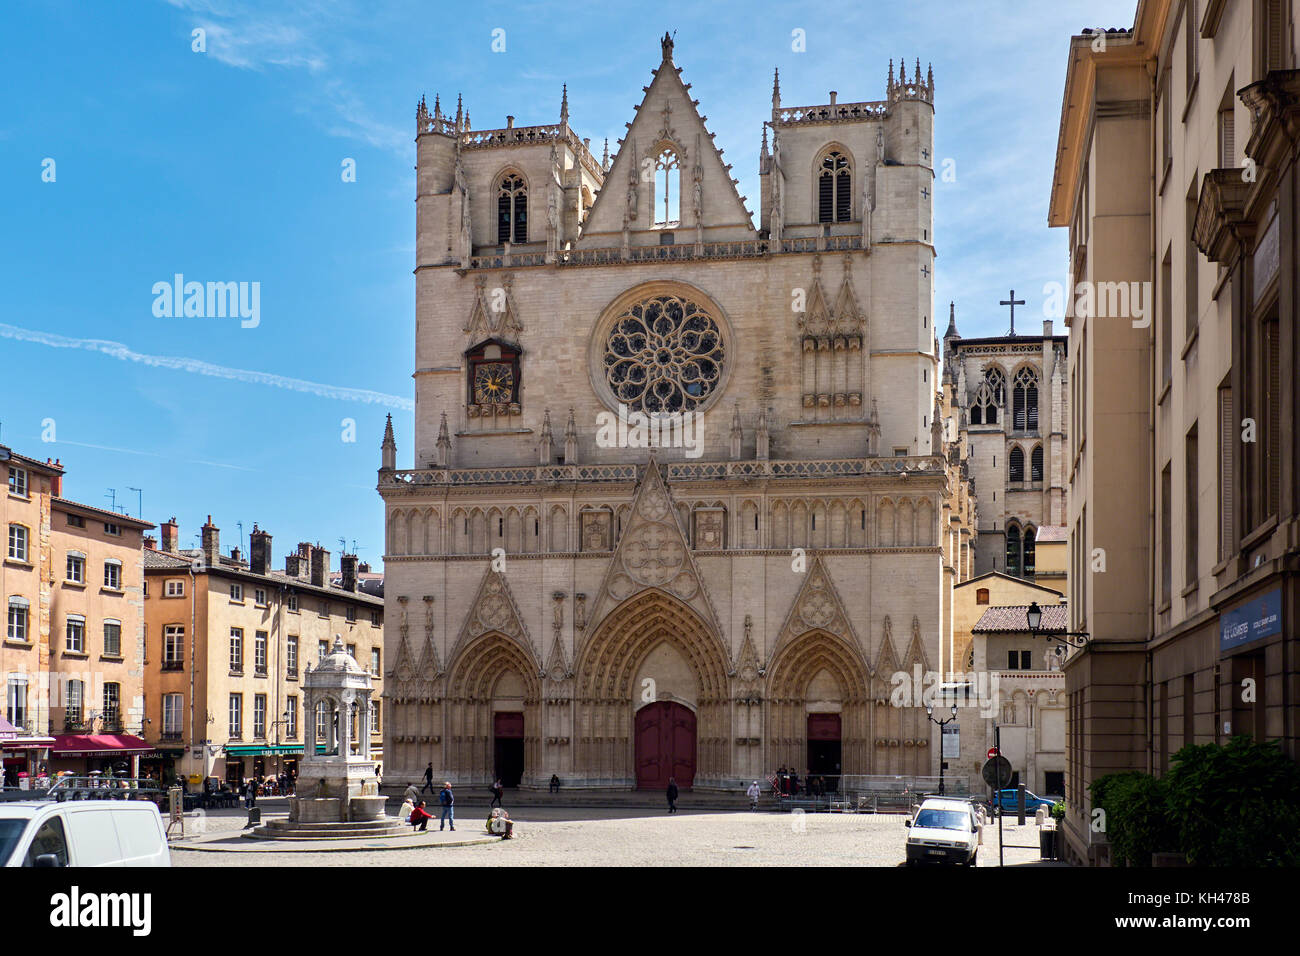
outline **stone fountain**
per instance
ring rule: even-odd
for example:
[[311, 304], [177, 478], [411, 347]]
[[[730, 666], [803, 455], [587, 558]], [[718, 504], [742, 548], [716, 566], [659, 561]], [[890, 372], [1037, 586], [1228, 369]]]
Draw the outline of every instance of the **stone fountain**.
[[[305, 757], [300, 763], [295, 796], [289, 798], [288, 820], [272, 820], [248, 834], [255, 838], [285, 840], [316, 840], [399, 835], [408, 831], [401, 821], [385, 816], [385, 798], [380, 795], [371, 751], [370, 702], [372, 691], [370, 675], [344, 650], [341, 635], [336, 635], [331, 651], [303, 673], [302, 684], [304, 696], [303, 724]], [[325, 740], [317, 741], [318, 720], [325, 732]], [[356, 722], [356, 741], [351, 740], [352, 723]]]

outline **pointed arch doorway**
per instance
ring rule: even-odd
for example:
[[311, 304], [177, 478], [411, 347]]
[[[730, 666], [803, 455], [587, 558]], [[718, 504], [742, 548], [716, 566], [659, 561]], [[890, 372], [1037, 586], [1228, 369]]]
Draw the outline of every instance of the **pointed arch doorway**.
[[690, 789], [693, 785], [696, 757], [696, 720], [694, 712], [687, 707], [674, 701], [656, 701], [640, 708], [636, 713], [635, 748], [636, 785], [638, 789], [665, 789], [671, 777], [682, 790]]

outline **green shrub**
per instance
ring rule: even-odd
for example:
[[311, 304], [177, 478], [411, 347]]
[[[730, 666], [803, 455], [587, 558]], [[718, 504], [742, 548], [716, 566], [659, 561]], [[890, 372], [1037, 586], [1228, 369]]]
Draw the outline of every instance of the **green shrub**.
[[1169, 814], [1176, 828], [1178, 845], [1191, 864], [1201, 866], [1300, 866], [1300, 765], [1288, 758], [1276, 741], [1257, 743], [1245, 736], [1237, 736], [1226, 745], [1188, 745], [1173, 756], [1174, 767], [1166, 777], [1169, 787]]
[[1094, 807], [1105, 811], [1105, 831], [1111, 845], [1112, 864], [1116, 866], [1150, 866], [1152, 853], [1171, 849], [1175, 836], [1169, 816], [1167, 784], [1143, 772], [1123, 772], [1098, 778], [1090, 787]]

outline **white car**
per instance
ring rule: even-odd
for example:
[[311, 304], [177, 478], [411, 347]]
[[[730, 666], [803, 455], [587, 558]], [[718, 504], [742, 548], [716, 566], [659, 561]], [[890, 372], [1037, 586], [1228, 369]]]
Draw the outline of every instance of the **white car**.
[[150, 801], [87, 801], [41, 801], [0, 803], [0, 865], [14, 867], [170, 867], [170, 853], [162, 820], [157, 807]]
[[979, 826], [973, 805], [961, 799], [928, 798], [923, 801], [914, 819], [904, 821], [909, 830], [906, 842], [906, 861], [908, 865], [926, 862], [943, 862], [974, 866], [977, 858]]

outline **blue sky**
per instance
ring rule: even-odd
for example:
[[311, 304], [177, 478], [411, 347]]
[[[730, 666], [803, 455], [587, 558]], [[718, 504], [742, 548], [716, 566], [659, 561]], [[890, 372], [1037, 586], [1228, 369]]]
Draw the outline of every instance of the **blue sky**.
[[[1007, 310], [996, 305], [1014, 285], [1027, 331], [1041, 323], [1043, 285], [1064, 278], [1067, 239], [1045, 223], [1069, 36], [1086, 26], [1129, 26], [1134, 0], [1047, 4], [928, 2], [854, 4], [740, 3], [460, 4], [227, 0], [11, 5], [0, 38], [0, 82], [7, 104], [0, 121], [0, 441], [29, 456], [63, 459], [66, 496], [107, 508], [109, 490], [134, 515], [141, 489], [146, 520], [179, 517], [182, 545], [195, 545], [199, 526], [210, 512], [227, 549], [256, 522], [274, 534], [276, 562], [299, 540], [319, 541], [338, 556], [340, 537], [374, 563], [382, 556], [382, 507], [374, 488], [384, 416], [393, 412], [401, 467], [410, 464], [414, 305], [414, 110], [421, 93], [453, 106], [460, 91], [477, 129], [558, 121], [561, 84], [568, 83], [572, 126], [595, 147], [621, 135], [659, 58], [658, 36], [676, 30], [675, 57], [756, 215], [760, 125], [770, 111], [772, 69], [780, 67], [783, 104], [881, 99], [889, 59], [933, 64], [936, 87], [936, 161], [954, 160], [956, 181], [935, 184], [936, 300], [940, 330], [952, 299], [963, 336], [1005, 333]], [[259, 323], [246, 329], [238, 318], [157, 317], [153, 287], [179, 273], [189, 280], [261, 283]], [[206, 52], [192, 51], [194, 29], [206, 30]], [[806, 53], [791, 50], [795, 29], [806, 31]], [[344, 160], [355, 161], [356, 182], [342, 181]], [[505, 52], [491, 50], [497, 28], [505, 30]]]

